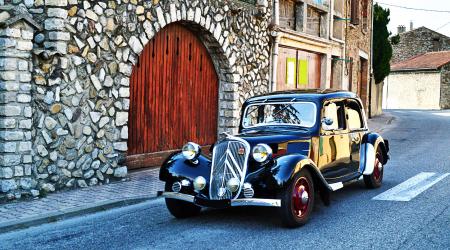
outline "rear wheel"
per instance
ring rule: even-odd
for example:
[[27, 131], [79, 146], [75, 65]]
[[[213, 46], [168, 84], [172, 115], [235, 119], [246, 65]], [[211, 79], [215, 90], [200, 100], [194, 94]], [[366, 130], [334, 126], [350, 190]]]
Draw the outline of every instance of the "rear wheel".
[[281, 202], [281, 207], [279, 210], [281, 218], [283, 225], [292, 228], [301, 226], [307, 223], [311, 213], [312, 213], [315, 195], [314, 184], [312, 177], [308, 170], [303, 169], [298, 173], [296, 174], [294, 178], [286, 189], [280, 194]]
[[[184, 201], [175, 199], [165, 198], [166, 205], [169, 211], [174, 217], [179, 218], [186, 218], [198, 215], [202, 208], [194, 204]], [[165, 187], [165, 191], [170, 192], [172, 191], [170, 183], [166, 182]]]
[[382, 163], [383, 161], [383, 155], [380, 147], [378, 147], [376, 153], [374, 164], [374, 169], [371, 175], [364, 175], [364, 181], [367, 188], [371, 188], [371, 189], [380, 187], [382, 183], [383, 178], [383, 174], [384, 168]]

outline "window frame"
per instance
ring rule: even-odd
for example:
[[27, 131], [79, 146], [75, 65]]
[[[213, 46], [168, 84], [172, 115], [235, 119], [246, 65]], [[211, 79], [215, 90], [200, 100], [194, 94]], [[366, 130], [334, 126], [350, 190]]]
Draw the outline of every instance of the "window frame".
[[360, 14], [361, 16], [360, 7], [360, 0], [351, 0], [351, 5], [350, 3], [351, 11], [350, 9], [351, 15], [350, 23], [353, 25], [359, 25], [360, 23], [360, 18], [361, 20]]
[[[343, 134], [348, 133], [348, 126], [346, 116], [346, 110], [345, 99], [329, 99], [323, 102], [321, 113], [320, 127], [321, 135], [330, 135]], [[343, 117], [344, 126], [343, 128], [335, 129], [328, 130], [323, 128], [322, 120], [326, 117], [324, 115], [325, 109], [324, 107], [331, 103], [335, 103], [339, 107], [338, 103], [342, 103], [343, 111], [344, 112]], [[338, 118], [339, 120], [339, 116], [338, 114]], [[340, 120], [336, 121], [339, 122], [339, 121]]]
[[362, 25], [362, 30], [363, 32], [367, 32], [369, 27], [368, 28], [369, 24], [369, 0], [362, 0], [361, 3], [361, 8], [360, 13], [361, 11], [360, 17]]
[[[365, 114], [360, 100], [354, 98], [350, 98], [345, 101], [345, 113], [347, 125], [348, 125], [348, 121], [349, 117], [347, 111], [347, 109], [350, 109], [349, 104], [350, 103], [354, 103], [358, 106], [358, 110], [356, 110], [358, 112], [361, 122], [361, 128], [354, 129], [350, 129], [350, 128], [351, 127], [347, 126], [349, 131], [351, 132], [366, 131], [367, 131], [367, 124]], [[351, 109], [355, 110], [355, 109], [351, 108]]]
[[[306, 24], [306, 28], [304, 31], [304, 33], [317, 37], [322, 37], [321, 34], [322, 26], [327, 24], [322, 23], [322, 17], [324, 14], [322, 10], [316, 8], [315, 6], [311, 5], [307, 5], [306, 9], [306, 13], [305, 16], [306, 16], [305, 20]], [[312, 22], [310, 22], [310, 18], [312, 18], [308, 15], [311, 13], [313, 13], [318, 15], [318, 26], [317, 35], [315, 29], [312, 29], [308, 28], [308, 24], [312, 25]]]

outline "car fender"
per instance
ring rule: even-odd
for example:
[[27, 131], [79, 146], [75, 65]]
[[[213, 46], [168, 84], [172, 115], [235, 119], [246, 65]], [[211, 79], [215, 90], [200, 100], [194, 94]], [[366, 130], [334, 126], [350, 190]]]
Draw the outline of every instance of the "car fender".
[[375, 133], [369, 133], [365, 134], [362, 140], [360, 150], [360, 162], [359, 171], [364, 175], [372, 175], [374, 168], [375, 157], [378, 147], [381, 147], [382, 152], [384, 161], [383, 164], [386, 164], [389, 158], [388, 153], [389, 148], [387, 142], [379, 134]]
[[283, 188], [287, 186], [289, 182], [293, 179], [296, 174], [305, 168], [309, 170], [316, 183], [322, 188], [326, 188], [327, 190], [332, 191], [332, 189], [326, 181], [314, 162], [305, 155], [297, 154], [293, 154], [291, 155], [283, 156], [276, 159], [275, 164], [271, 170], [273, 177], [276, 182], [278, 188]]
[[186, 179], [192, 181], [199, 176], [203, 176], [206, 180], [209, 184], [211, 165], [211, 161], [206, 157], [202, 155], [198, 156], [197, 162], [193, 162], [184, 158], [184, 156], [179, 152], [175, 152], [165, 160], [160, 169], [159, 180], [166, 182], [177, 180]]

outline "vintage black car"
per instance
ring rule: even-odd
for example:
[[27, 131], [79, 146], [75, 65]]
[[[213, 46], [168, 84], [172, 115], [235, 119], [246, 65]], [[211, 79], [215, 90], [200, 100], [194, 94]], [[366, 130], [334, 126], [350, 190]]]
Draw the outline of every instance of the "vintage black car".
[[202, 154], [200, 146], [192, 142], [187, 143], [180, 152], [173, 155], [166, 160], [160, 170], [160, 179], [165, 182], [165, 191], [158, 193], [165, 197], [167, 207], [171, 214], [178, 218], [188, 217], [198, 214], [203, 207], [223, 208], [233, 206], [268, 206], [277, 208], [284, 226], [293, 227], [305, 224], [310, 216], [316, 198], [320, 198], [328, 206], [330, 193], [341, 188], [347, 183], [363, 179], [367, 188], [378, 188], [382, 183], [384, 167], [388, 160], [389, 143], [378, 134], [369, 131], [364, 110], [361, 101], [354, 93], [334, 90], [299, 91], [277, 92], [248, 99], [243, 105], [239, 134], [235, 135], [224, 134], [211, 148], [212, 158], [209, 153]]

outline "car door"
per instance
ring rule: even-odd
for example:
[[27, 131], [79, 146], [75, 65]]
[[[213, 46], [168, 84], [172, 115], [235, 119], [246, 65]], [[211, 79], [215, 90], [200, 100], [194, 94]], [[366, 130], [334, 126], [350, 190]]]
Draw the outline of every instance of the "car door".
[[358, 100], [354, 99], [350, 99], [345, 102], [346, 116], [348, 127], [350, 139], [350, 168], [351, 172], [355, 173], [359, 171], [360, 155], [360, 150], [362, 138], [367, 130], [363, 113], [362, 106]]
[[322, 122], [319, 143], [319, 168], [324, 177], [331, 183], [338, 180], [338, 179], [347, 175], [350, 173], [349, 167], [350, 161], [349, 137], [346, 123], [345, 108], [344, 100], [335, 100], [324, 103], [322, 114], [322, 121], [327, 118], [332, 120], [332, 125], [327, 125]]

